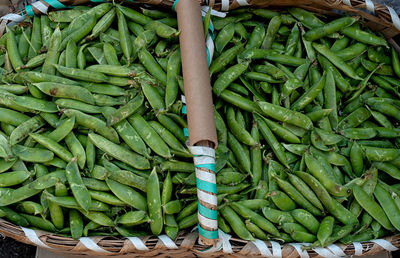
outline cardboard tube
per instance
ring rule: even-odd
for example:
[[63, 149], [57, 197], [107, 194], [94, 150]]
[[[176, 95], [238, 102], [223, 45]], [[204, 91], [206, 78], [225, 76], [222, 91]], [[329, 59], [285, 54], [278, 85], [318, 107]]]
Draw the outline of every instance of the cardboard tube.
[[[182, 68], [184, 83], [186, 103], [187, 103], [187, 112], [189, 136], [189, 141], [190, 145], [200, 145], [200, 142], [205, 141], [209, 141], [208, 147], [216, 148], [218, 143], [217, 138], [214, 116], [212, 96], [206, 52], [204, 32], [202, 21], [200, 5], [198, 1], [190, 0], [180, 0], [176, 6], [179, 30], [181, 30], [180, 37], [180, 45], [182, 61]], [[201, 145], [205, 147], [204, 142]]]

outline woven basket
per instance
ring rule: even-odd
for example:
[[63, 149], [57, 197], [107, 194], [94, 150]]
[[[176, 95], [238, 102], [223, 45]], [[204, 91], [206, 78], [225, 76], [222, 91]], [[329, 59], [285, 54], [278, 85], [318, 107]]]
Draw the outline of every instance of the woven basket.
[[[22, 228], [0, 218], [0, 233], [21, 242], [38, 246], [60, 254], [98, 256], [110, 256], [143, 257], [148, 256], [177, 257], [212, 257], [223, 256], [229, 253], [233, 256], [238, 257], [252, 256], [283, 257], [293, 258], [298, 257], [331, 257], [355, 255], [362, 256], [371, 255], [386, 251], [394, 251], [400, 248], [400, 235], [392, 236], [381, 239], [347, 245], [337, 244], [324, 248], [315, 248], [307, 251], [303, 251], [300, 244], [287, 243], [282, 245], [274, 241], [260, 241], [250, 242], [235, 238], [220, 231], [221, 240], [216, 247], [208, 248], [198, 243], [198, 232], [181, 231], [175, 242], [164, 235], [159, 237], [151, 236], [136, 238], [120, 238], [107, 236], [101, 237], [82, 238], [78, 240], [43, 231]], [[245, 5], [260, 8], [280, 9], [290, 6], [296, 6], [325, 15], [340, 15], [339, 11], [343, 11], [361, 16], [365, 24], [373, 30], [381, 32], [400, 53], [400, 48], [393, 38], [400, 34], [400, 20], [394, 10], [389, 7], [383, 5], [361, 0], [217, 0], [197, 0], [203, 5], [208, 5], [216, 10], [226, 11]], [[155, 5], [166, 8], [171, 8], [174, 3], [174, 0], [135, 0], [135, 3]], [[20, 14], [20, 9], [27, 1], [10, 0], [9, 13]], [[74, 5], [91, 3], [87, 0], [59, 0], [66, 5]], [[6, 25], [9, 21], [0, 19], [0, 37], [3, 33]], [[34, 8], [35, 13], [39, 15], [40, 11]], [[42, 1], [43, 5], [49, 6], [46, 2]]]

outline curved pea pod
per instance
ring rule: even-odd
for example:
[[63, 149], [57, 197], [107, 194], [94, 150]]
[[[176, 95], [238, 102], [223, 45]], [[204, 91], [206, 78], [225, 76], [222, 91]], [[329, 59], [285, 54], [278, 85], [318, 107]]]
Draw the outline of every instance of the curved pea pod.
[[82, 236], [83, 232], [83, 221], [81, 216], [77, 210], [75, 210], [71, 209], [69, 212], [69, 220], [70, 230], [72, 238], [76, 240], [80, 238]]
[[161, 156], [166, 158], [170, 158], [171, 156], [170, 150], [164, 141], [148, 123], [142, 116], [138, 114], [131, 115], [128, 119], [131, 124], [146, 143], [154, 152]]
[[367, 50], [367, 46], [364, 44], [360, 43], [356, 43], [346, 48], [336, 52], [338, 56], [344, 60], [344, 61], [348, 61], [361, 55]]
[[309, 41], [313, 41], [324, 37], [332, 34], [341, 30], [342, 29], [351, 25], [358, 20], [358, 18], [348, 17], [341, 17], [343, 18], [336, 19], [328, 23], [318, 27], [316, 27], [310, 30], [304, 35], [305, 39]]
[[309, 185], [329, 213], [330, 213], [341, 222], [346, 225], [350, 224], [357, 224], [358, 221], [355, 215], [354, 215], [342, 205], [330, 196], [328, 192], [319, 181], [310, 174], [303, 172], [298, 171], [294, 173], [301, 178], [305, 182]]
[[285, 223], [291, 223], [295, 222], [290, 212], [282, 211], [278, 210], [268, 207], [263, 207], [262, 210], [263, 215], [270, 221], [274, 223], [274, 224], [281, 225]]
[[160, 234], [163, 228], [163, 219], [162, 214], [161, 197], [158, 177], [157, 175], [156, 168], [154, 168], [151, 173], [147, 182], [147, 189], [154, 189], [151, 191], [147, 191], [147, 204], [149, 212], [149, 216], [151, 220], [150, 223], [150, 227], [153, 234], [158, 235]]
[[30, 133], [29, 135], [37, 142], [56, 154], [58, 156], [65, 161], [69, 162], [73, 157], [71, 153], [62, 146], [53, 140], [46, 136], [35, 133]]
[[400, 210], [393, 199], [390, 192], [386, 189], [382, 183], [378, 182], [376, 186], [374, 191], [374, 195], [377, 200], [387, 216], [389, 220], [396, 229], [400, 228]]
[[115, 143], [119, 143], [119, 139], [118, 134], [113, 128], [106, 126], [105, 122], [97, 118], [83, 113], [77, 110], [69, 109], [65, 109], [67, 110], [63, 110], [63, 113], [69, 117], [71, 117], [75, 116], [76, 122], [81, 125], [86, 127], [100, 134], [105, 137], [109, 140]]
[[15, 71], [18, 71], [21, 66], [23, 66], [23, 62], [19, 52], [16, 38], [15, 33], [12, 29], [8, 28], [7, 27], [6, 39], [6, 43], [8, 52], [8, 56], [13, 68], [14, 68]]
[[234, 135], [228, 132], [228, 143], [232, 151], [239, 162], [241, 167], [248, 173], [251, 174], [251, 166], [250, 155], [247, 149], [243, 146], [241, 144], [235, 137]]
[[289, 181], [309, 202], [323, 212], [324, 208], [321, 202], [318, 198], [306, 183], [297, 176], [293, 174], [288, 174]]
[[1, 159], [0, 160], [0, 173], [1, 173], [8, 170], [9, 169], [14, 165], [17, 160], [18, 159], [10, 159], [6, 161], [7, 160]]
[[44, 93], [50, 96], [61, 98], [73, 99], [85, 102], [85, 103], [94, 104], [95, 102], [93, 97], [91, 93], [86, 89], [82, 87], [76, 86], [57, 83], [47, 82], [42, 82], [40, 83], [35, 83], [34, 85], [38, 88]]
[[326, 75], [324, 74], [320, 80], [311, 87], [301, 96], [296, 100], [291, 107], [291, 109], [295, 111], [299, 111], [303, 109], [309, 104], [321, 93], [323, 88], [324, 88], [325, 84]]
[[247, 229], [245, 225], [241, 219], [232, 208], [228, 206], [224, 206], [220, 211], [222, 215], [229, 224], [234, 232], [242, 239], [252, 241], [255, 239]]
[[14, 145], [12, 148], [13, 153], [19, 158], [24, 161], [30, 162], [34, 162], [43, 163], [50, 161], [54, 158], [54, 153], [48, 150], [39, 148], [32, 148], [20, 145]]
[[319, 210], [315, 207], [295, 188], [289, 183], [275, 176], [274, 180], [276, 180], [279, 186], [283, 191], [287, 193], [290, 198], [296, 202], [296, 204], [306, 209], [313, 214], [318, 216], [322, 214], [320, 210]]
[[301, 58], [293, 56], [288, 56], [281, 54], [279, 54], [276, 50], [270, 49], [248, 49], [241, 52], [239, 56], [238, 54], [238, 61], [245, 60], [264, 59], [284, 65], [292, 66], [296, 66], [297, 67], [309, 62], [308, 60]]
[[177, 75], [179, 75], [181, 70], [181, 58], [180, 50], [175, 50], [171, 55], [168, 60], [167, 69], [167, 81], [165, 99], [165, 103], [167, 107], [170, 107], [175, 101], [177, 97], [179, 88], [178, 85]]
[[139, 210], [137, 211], [130, 211], [125, 213], [118, 217], [117, 218], [115, 222], [118, 224], [122, 224], [126, 226], [132, 226], [139, 225], [144, 223], [148, 223], [150, 221], [149, 217], [145, 211]]
[[135, 168], [140, 169], [146, 169], [150, 168], [150, 164], [148, 160], [142, 156], [128, 150], [123, 147], [112, 142], [101, 136], [94, 133], [89, 133], [89, 137], [93, 144], [100, 149], [111, 156], [128, 164]]
[[222, 70], [227, 65], [242, 51], [243, 51], [243, 44], [239, 44], [225, 51], [213, 61], [210, 67], [210, 76]]
[[213, 87], [213, 91], [217, 96], [221, 95], [221, 94], [229, 85], [231, 83], [238, 78], [241, 74], [247, 70], [249, 64], [250, 63], [246, 62], [244, 63], [240, 63], [230, 67], [223, 72], [218, 78], [215, 82]]
[[150, 126], [156, 131], [171, 148], [180, 152], [190, 154], [188, 151], [179, 141], [172, 133], [165, 128], [159, 123], [155, 121], [149, 121]]
[[155, 61], [153, 57], [149, 51], [143, 48], [144, 49], [139, 50], [138, 56], [141, 63], [145, 66], [146, 70], [164, 85], [167, 85], [167, 75], [157, 62]]
[[43, 64], [45, 60], [47, 55], [45, 54], [41, 54], [37, 56], [36, 56], [31, 59], [24, 65], [19, 68], [22, 69], [30, 69], [35, 68], [42, 65]]
[[314, 128], [315, 132], [320, 136], [324, 144], [329, 145], [333, 145], [338, 143], [343, 140], [344, 140], [343, 136], [335, 134], [319, 128]]
[[107, 125], [110, 126], [115, 124], [123, 120], [128, 117], [132, 114], [136, 112], [141, 105], [143, 104], [144, 98], [143, 94], [139, 93], [136, 97], [129, 101], [127, 104], [116, 110], [108, 116], [107, 121]]
[[295, 220], [309, 230], [311, 233], [316, 234], [317, 234], [320, 224], [318, 221], [312, 214], [305, 210], [301, 209], [296, 209], [292, 211], [291, 210], [291, 214]]
[[217, 52], [221, 53], [225, 46], [230, 42], [234, 35], [235, 31], [235, 24], [233, 23], [228, 23], [228, 24], [224, 26], [218, 34], [215, 40], [215, 44], [216, 50]]
[[64, 66], [58, 65], [54, 65], [58, 72], [67, 77], [78, 80], [93, 82], [101, 83], [102, 82], [106, 82], [108, 81], [108, 77], [102, 73], [95, 71], [91, 71], [75, 68], [69, 68]]
[[328, 239], [332, 234], [335, 220], [334, 219], [334, 218], [330, 216], [326, 216], [321, 222], [319, 225], [318, 231], [317, 234], [317, 238], [321, 245], [321, 246], [325, 246], [325, 244]]
[[375, 167], [379, 170], [384, 172], [391, 176], [391, 177], [396, 179], [400, 179], [400, 171], [397, 167], [390, 163], [384, 162], [374, 162], [373, 165]]
[[313, 43], [313, 47], [322, 55], [324, 56], [345, 74], [350, 77], [357, 80], [361, 80], [363, 79], [359, 77], [351, 66], [347, 64], [344, 60], [339, 57], [327, 47], [326, 46], [321, 44]]
[[86, 161], [86, 154], [84, 149], [82, 145], [76, 137], [74, 133], [72, 132], [70, 132], [65, 138], [65, 142], [68, 148], [75, 157], [77, 157], [78, 161], [77, 162], [80, 168], [83, 169], [85, 165]]
[[26, 96], [16, 96], [15, 99], [15, 103], [19, 105], [20, 106], [28, 108], [33, 110], [45, 112], [50, 113], [54, 113], [58, 111], [57, 107], [54, 103], [44, 100], [36, 98], [34, 98]]
[[284, 211], [288, 211], [292, 210], [296, 208], [296, 205], [294, 201], [287, 195], [283, 192], [276, 190], [274, 190], [272, 191], [266, 195], [266, 198], [271, 198], [273, 202], [280, 210]]
[[9, 124], [14, 126], [18, 126], [29, 119], [29, 117], [19, 112], [5, 108], [0, 108], [0, 122], [5, 122], [3, 123]]
[[251, 34], [245, 47], [245, 49], [258, 48], [260, 47], [262, 43], [266, 33], [265, 28], [262, 24], [258, 23], [254, 26], [254, 28]]
[[[105, 58], [107, 62], [107, 64], [111, 65], [120, 66], [120, 63], [117, 56], [117, 52], [113, 46], [109, 43], [104, 43], [103, 46], [103, 50]], [[84, 66], [83, 67], [79, 67], [80, 69], [84, 68]]]
[[56, 142], [58, 142], [65, 138], [72, 130], [74, 128], [75, 124], [75, 116], [72, 117], [67, 119], [63, 121], [58, 125], [56, 129], [51, 132], [47, 135], [48, 137]]
[[368, 160], [373, 161], [377, 161], [381, 162], [390, 161], [396, 159], [400, 153], [400, 150], [392, 148], [383, 148], [367, 146], [363, 146], [364, 151], [365, 153], [364, 154]]
[[342, 130], [341, 133], [347, 138], [358, 140], [365, 139], [369, 139], [374, 138], [377, 134], [377, 130], [376, 132], [375, 128], [348, 128]]
[[363, 162], [363, 158], [362, 149], [360, 145], [356, 142], [354, 142], [350, 150], [350, 161], [354, 172], [357, 176], [361, 176], [362, 173], [364, 168]]
[[238, 94], [229, 90], [225, 89], [220, 95], [223, 100], [240, 108], [246, 111], [250, 112], [259, 111], [260, 109], [257, 105], [257, 104], [250, 100], [246, 98], [245, 98]]
[[295, 111], [266, 102], [257, 102], [257, 104], [260, 108], [263, 114], [282, 122], [286, 122], [297, 126], [303, 128], [307, 130], [311, 130], [313, 128], [313, 124], [311, 120], [305, 115], [299, 112]]
[[387, 216], [382, 208], [376, 203], [374, 199], [367, 194], [360, 186], [355, 185], [353, 188], [353, 192], [354, 196], [357, 201], [361, 206], [364, 209], [376, 220], [385, 228], [389, 230], [391, 230], [393, 227]]
[[356, 40], [365, 44], [376, 46], [382, 45], [383, 46], [388, 47], [388, 45], [387, 41], [383, 38], [375, 35], [366, 31], [360, 29], [355, 26], [351, 26], [341, 30], [341, 33], [348, 37]]
[[363, 107], [360, 107], [344, 118], [339, 122], [337, 128], [339, 129], [354, 128], [361, 124], [363, 122], [367, 120], [371, 115], [370, 111]]
[[399, 121], [400, 121], [400, 110], [396, 107], [395, 106], [388, 103], [382, 102], [376, 102], [370, 104], [370, 107], [375, 110], [378, 111], [383, 114], [394, 118]]
[[281, 17], [279, 15], [274, 17], [270, 20], [270, 21], [268, 25], [265, 37], [261, 45], [262, 50], [263, 49], [267, 49], [271, 48], [272, 44], [274, 40], [275, 36], [279, 29], [282, 21]]
[[27, 171], [21, 171], [23, 170], [19, 171], [16, 171], [8, 172], [0, 174], [0, 187], [6, 187], [15, 185], [19, 184], [23, 182], [31, 176], [31, 173]]
[[142, 86], [142, 90], [151, 107], [155, 110], [164, 110], [165, 108], [165, 104], [164, 100], [162, 96], [157, 90], [155, 87], [147, 83], [142, 83], [141, 86]]
[[40, 128], [44, 125], [44, 121], [40, 116], [36, 116], [22, 123], [13, 130], [10, 136], [10, 140], [9, 140], [11, 145], [14, 145], [20, 142], [26, 138], [31, 132], [35, 131]]
[[92, 31], [92, 33], [85, 38], [84, 41], [87, 41], [92, 40], [97, 37], [108, 29], [112, 23], [115, 17], [116, 13], [115, 8], [113, 8], [104, 15], [102, 17], [93, 28]]
[[375, 70], [376, 68], [376, 74], [391, 76], [395, 75], [394, 74], [392, 67], [388, 65], [384, 65], [372, 62], [365, 59], [361, 59], [361, 63], [363, 67], [367, 70], [371, 72]]
[[109, 187], [114, 194], [122, 201], [127, 204], [137, 209], [146, 211], [147, 209], [146, 202], [146, 198], [144, 197], [139, 193], [130, 187], [126, 185], [120, 183], [116, 181], [110, 179], [106, 179], [106, 182]]
[[16, 210], [26, 213], [36, 215], [41, 214], [45, 211], [44, 210], [41, 204], [35, 202], [29, 201], [23, 201], [17, 205]]
[[81, 178], [79, 169], [77, 163], [77, 159], [73, 158], [68, 164], [66, 168], [66, 176], [68, 181], [71, 188], [71, 190], [76, 200], [80, 207], [86, 211], [88, 211], [90, 206], [91, 201], [91, 197], [88, 190], [87, 189], [83, 182], [82, 178]]

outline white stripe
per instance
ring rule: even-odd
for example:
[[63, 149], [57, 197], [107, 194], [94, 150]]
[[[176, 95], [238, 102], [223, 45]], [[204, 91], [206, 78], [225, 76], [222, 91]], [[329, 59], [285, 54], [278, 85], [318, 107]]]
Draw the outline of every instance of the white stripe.
[[228, 11], [229, 9], [229, 0], [222, 0], [221, 3], [221, 11]]
[[46, 12], [47, 14], [48, 7], [40, 1], [35, 1], [37, 2], [32, 3], [32, 6], [37, 9], [41, 12], [45, 14]]
[[237, 3], [241, 6], [247, 6], [250, 4], [245, 0], [237, 0]]
[[298, 253], [300, 257], [301, 258], [309, 258], [309, 255], [307, 251], [305, 250], [303, 250], [303, 245], [298, 243], [289, 243], [289, 245], [290, 245], [295, 248], [295, 249]]
[[256, 241], [252, 241], [252, 242], [258, 249], [259, 250], [262, 257], [272, 257], [272, 253], [271, 252], [268, 248], [265, 242], [258, 239], [254, 240]]
[[204, 216], [199, 213], [198, 214], [198, 220], [200, 225], [203, 225], [211, 229], [216, 230], [218, 229], [218, 225], [217, 220], [210, 219]]
[[217, 206], [217, 196], [206, 192], [200, 189], [198, 189], [197, 192], [198, 199], [203, 201], [211, 206]]
[[141, 251], [145, 251], [149, 250], [140, 238], [136, 237], [127, 237], [128, 240], [133, 244], [136, 249]]
[[233, 253], [232, 247], [229, 241], [231, 237], [231, 235], [225, 233], [221, 230], [220, 229], [218, 230], [219, 238], [222, 240], [223, 250], [224, 253]]
[[281, 246], [278, 242], [274, 241], [270, 241], [270, 242], [272, 246], [272, 257], [281, 258], [282, 256], [282, 250]]
[[206, 44], [207, 49], [209, 52], [210, 64], [212, 63], [214, 51], [214, 43], [211, 36], [209, 34], [207, 35]]
[[354, 255], [357, 256], [361, 256], [363, 253], [363, 247], [361, 243], [359, 242], [354, 242], [352, 243], [354, 247]]
[[179, 249], [177, 245], [166, 235], [165, 234], [163, 235], [159, 235], [158, 237], [168, 249]]
[[195, 166], [196, 165], [213, 164], [215, 164], [215, 158], [207, 156], [197, 156], [193, 158]]
[[338, 256], [346, 256], [346, 255], [341, 248], [336, 245], [332, 244], [326, 247], [333, 253]]
[[31, 242], [40, 247], [45, 248], [52, 249], [54, 249], [50, 247], [42, 242], [38, 237], [34, 230], [22, 227], [21, 228], [24, 232], [26, 236]]
[[323, 257], [336, 258], [338, 257], [328, 250], [329, 249], [318, 247], [313, 248], [313, 250], [318, 254]]
[[17, 22], [21, 22], [25, 20], [26, 19], [22, 16], [18, 14], [10, 13], [6, 15], [1, 17], [1, 19], [13, 21]]
[[215, 174], [208, 172], [202, 171], [204, 170], [198, 169], [196, 167], [196, 178], [213, 184], [216, 184], [216, 178]]
[[349, 6], [353, 6], [352, 5], [350, 0], [343, 0], [343, 3]]
[[399, 30], [400, 30], [400, 19], [398, 15], [395, 10], [391, 7], [387, 5], [385, 5], [389, 11], [392, 19], [392, 21], [395, 27]]
[[189, 146], [189, 148], [192, 154], [195, 155], [203, 155], [213, 157], [215, 157], [215, 150], [213, 148], [201, 146]]
[[[214, 16], [220, 17], [222, 18], [226, 17], [226, 13], [217, 11], [212, 9], [211, 11], [211, 15]], [[205, 16], [208, 11], [210, 7], [208, 6], [202, 6], [201, 8], [202, 12], [202, 16]]]
[[375, 13], [374, 7], [374, 3], [370, 0], [365, 0], [366, 5], [366, 9], [373, 13]]
[[186, 99], [184, 95], [181, 95], [181, 99], [182, 103], [186, 104]]
[[370, 240], [370, 241], [375, 243], [382, 247], [383, 248], [388, 251], [395, 251], [399, 249], [396, 247], [388, 241], [383, 239], [376, 239], [374, 240]]
[[110, 252], [105, 250], [97, 245], [91, 238], [87, 237], [81, 237], [79, 240], [84, 246], [90, 250], [95, 252], [106, 253], [110, 253]]

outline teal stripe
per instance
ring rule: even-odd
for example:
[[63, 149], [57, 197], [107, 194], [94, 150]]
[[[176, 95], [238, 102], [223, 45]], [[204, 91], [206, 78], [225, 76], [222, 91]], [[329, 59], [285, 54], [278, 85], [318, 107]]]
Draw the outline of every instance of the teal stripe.
[[201, 180], [197, 178], [196, 181], [197, 188], [202, 190], [216, 194], [217, 194], [217, 188], [216, 184], [211, 183]]
[[177, 4], [179, 1], [180, 0], [175, 0], [172, 6], [172, 10], [175, 11], [175, 8]]
[[188, 128], [183, 128], [184, 136], [188, 137], [189, 135]]
[[26, 18], [24, 14], [22, 9], [20, 7], [19, 11], [20, 10], [21, 15], [25, 18]]
[[203, 164], [199, 165], [195, 165], [197, 166], [195, 167], [206, 168], [215, 172], [216, 171], [215, 164]]
[[186, 105], [183, 105], [182, 109], [181, 113], [182, 111], [182, 114], [187, 114], [187, 110]]
[[27, 15], [31, 17], [36, 15], [34, 13], [34, 12], [31, 5], [27, 5], [25, 8]]
[[210, 219], [217, 220], [217, 218], [218, 212], [215, 210], [209, 209], [204, 206], [199, 202], [198, 203], [198, 209], [199, 213], [205, 217]]
[[98, 3], [107, 2], [104, 0], [91, 0], [91, 2]]
[[207, 60], [208, 66], [210, 66], [210, 57], [209, 50], [210, 49], [206, 48]]
[[66, 7], [66, 6], [60, 2], [56, 0], [43, 0], [51, 6], [57, 9], [67, 8]]
[[199, 225], [198, 226], [198, 230], [200, 235], [207, 239], [217, 239], [218, 237], [218, 232], [217, 230], [213, 231], [209, 231], [204, 229]]

